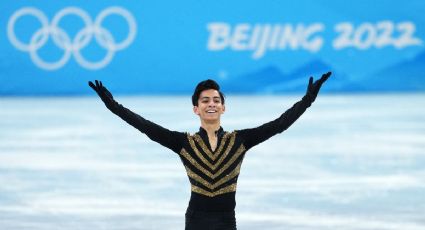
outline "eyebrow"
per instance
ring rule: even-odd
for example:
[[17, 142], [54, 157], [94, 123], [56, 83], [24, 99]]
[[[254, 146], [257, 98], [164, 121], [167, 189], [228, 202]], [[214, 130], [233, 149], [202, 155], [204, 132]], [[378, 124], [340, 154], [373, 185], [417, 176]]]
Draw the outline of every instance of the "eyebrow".
[[[204, 98], [211, 98], [211, 97], [205, 96], [201, 97]], [[212, 98], [221, 98], [219, 96], [215, 96], [213, 97]]]
[[[222, 99], [218, 96], [213, 96], [215, 97], [211, 97], [214, 99]], [[209, 99], [210, 97], [205, 96], [200, 99]]]

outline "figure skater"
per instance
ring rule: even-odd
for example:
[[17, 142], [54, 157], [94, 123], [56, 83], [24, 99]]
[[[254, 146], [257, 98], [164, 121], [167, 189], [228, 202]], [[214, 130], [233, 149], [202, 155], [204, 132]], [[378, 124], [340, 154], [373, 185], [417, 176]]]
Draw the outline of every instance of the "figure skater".
[[191, 186], [191, 196], [185, 216], [185, 230], [236, 230], [235, 206], [236, 208], [235, 196], [241, 165], [247, 151], [254, 146], [287, 129], [298, 119], [315, 100], [323, 83], [330, 77], [331, 72], [329, 72], [313, 83], [313, 77], [310, 77], [306, 93], [301, 99], [279, 117], [274, 120], [254, 128], [244, 129], [227, 132], [221, 126], [220, 119], [225, 110], [225, 98], [218, 84], [214, 81], [209, 79], [201, 82], [197, 85], [192, 96], [193, 112], [200, 117], [200, 130], [194, 134], [169, 130], [148, 120], [126, 108], [114, 100], [113, 96], [103, 85], [101, 81], [89, 82], [89, 86], [96, 92], [109, 110], [146, 135], [151, 139], [178, 154], [186, 170]]

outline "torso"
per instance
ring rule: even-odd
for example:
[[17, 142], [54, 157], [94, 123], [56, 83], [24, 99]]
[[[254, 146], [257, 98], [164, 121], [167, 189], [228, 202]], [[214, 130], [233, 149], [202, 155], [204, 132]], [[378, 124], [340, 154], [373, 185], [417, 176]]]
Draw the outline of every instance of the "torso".
[[[237, 181], [239, 175], [240, 169], [245, 152], [245, 148], [236, 132], [229, 133], [224, 131], [210, 139], [205, 132], [203, 133], [197, 133], [193, 135], [188, 134], [187, 138], [180, 155], [187, 172], [191, 186], [192, 193], [189, 207], [194, 210], [213, 211], [227, 211], [235, 209], [235, 196]], [[209, 143], [211, 149], [207, 148]]]

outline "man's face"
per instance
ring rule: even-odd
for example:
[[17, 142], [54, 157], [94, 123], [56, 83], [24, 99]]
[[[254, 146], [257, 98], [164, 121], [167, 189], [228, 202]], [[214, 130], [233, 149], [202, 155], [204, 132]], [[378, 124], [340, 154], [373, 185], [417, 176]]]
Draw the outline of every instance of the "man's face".
[[225, 109], [225, 107], [222, 103], [219, 92], [218, 91], [213, 89], [208, 89], [210, 90], [206, 90], [202, 91], [199, 97], [198, 102], [198, 106], [194, 106], [194, 110], [195, 114], [199, 115], [201, 119], [202, 120], [206, 122], [215, 122], [220, 120], [220, 116], [224, 113]]

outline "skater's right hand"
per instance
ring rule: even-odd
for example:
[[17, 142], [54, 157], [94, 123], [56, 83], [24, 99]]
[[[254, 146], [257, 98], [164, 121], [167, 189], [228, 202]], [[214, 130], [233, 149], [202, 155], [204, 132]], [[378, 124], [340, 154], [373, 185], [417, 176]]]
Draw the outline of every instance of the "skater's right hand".
[[102, 100], [107, 106], [111, 104], [110, 103], [114, 101], [112, 94], [104, 87], [101, 81], [95, 80], [95, 85], [93, 82], [89, 81], [88, 83], [91, 88], [96, 91], [96, 92]]

